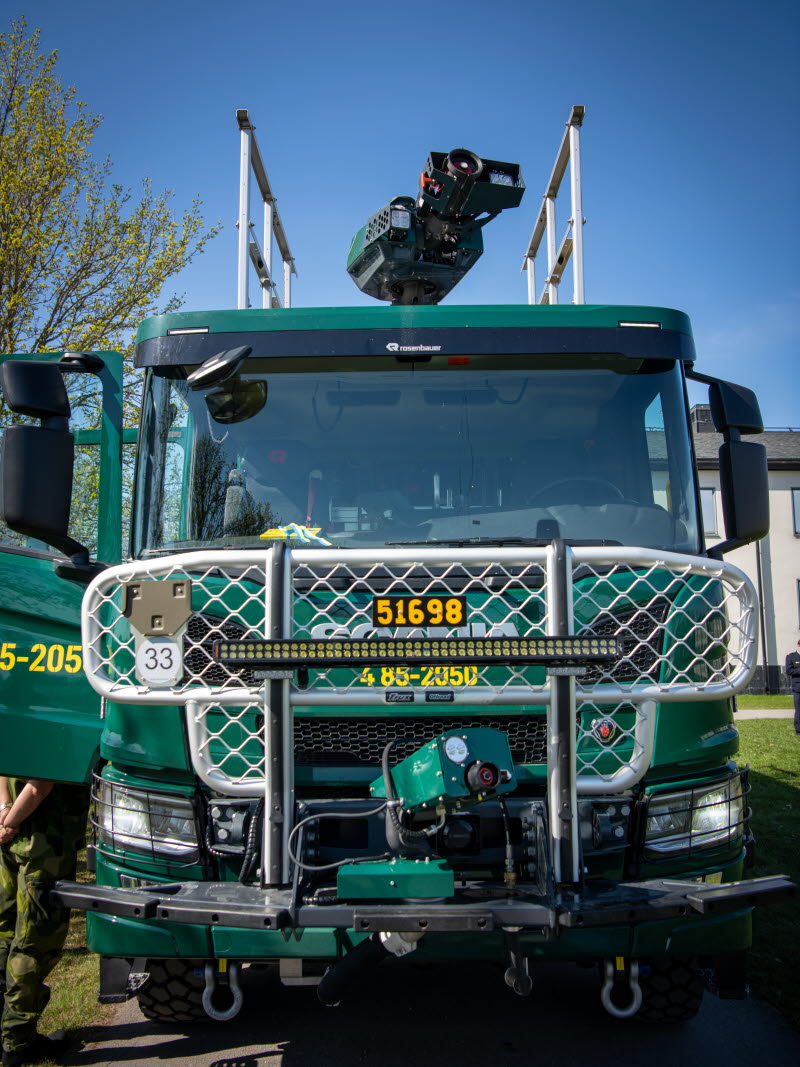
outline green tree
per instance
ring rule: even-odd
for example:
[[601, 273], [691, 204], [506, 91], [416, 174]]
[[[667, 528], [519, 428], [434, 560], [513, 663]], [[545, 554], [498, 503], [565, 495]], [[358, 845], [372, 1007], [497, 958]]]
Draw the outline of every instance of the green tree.
[[173, 212], [171, 191], [156, 193], [145, 177], [138, 198], [120, 184], [110, 184], [111, 162], [92, 159], [91, 144], [102, 118], [76, 99], [76, 89], [63, 86], [56, 73], [57, 51], [45, 56], [40, 50], [38, 29], [30, 34], [23, 19], [12, 22], [10, 34], [0, 34], [0, 352], [127, 349], [135, 326], [147, 315], [176, 310], [184, 300], [176, 294], [159, 303], [167, 282], [191, 262], [219, 227], [205, 228], [197, 198], [179, 217]]
[[[111, 181], [111, 160], [96, 161], [91, 154], [92, 141], [102, 119], [76, 98], [76, 88], [63, 86], [57, 74], [57, 52], [42, 53], [38, 30], [30, 32], [24, 19], [13, 21], [9, 34], [0, 34], [0, 353], [117, 350], [125, 354], [124, 422], [130, 427], [138, 421], [140, 376], [132, 372], [133, 332], [144, 317], [176, 310], [183, 302], [182, 295], [161, 296], [169, 281], [191, 262], [220, 227], [204, 225], [197, 197], [182, 214], [173, 211], [171, 191], [155, 192], [149, 179], [143, 179], [139, 195]], [[83, 455], [76, 466], [76, 484], [71, 522], [91, 546], [96, 513], [97, 463]], [[98, 394], [87, 376], [70, 376], [69, 384], [74, 426], [92, 426], [98, 418]], [[123, 471], [128, 508], [132, 474], [132, 456], [126, 455]], [[0, 523], [0, 541], [25, 542]], [[0, 395], [0, 421], [21, 421], [6, 410]]]

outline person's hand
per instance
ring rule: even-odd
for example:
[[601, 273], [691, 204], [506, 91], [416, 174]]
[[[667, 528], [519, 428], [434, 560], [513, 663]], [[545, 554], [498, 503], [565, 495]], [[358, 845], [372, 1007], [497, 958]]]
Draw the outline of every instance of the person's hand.
[[3, 824], [4, 825], [0, 825], [0, 845], [8, 844], [12, 842], [19, 832], [17, 827], [8, 826]]

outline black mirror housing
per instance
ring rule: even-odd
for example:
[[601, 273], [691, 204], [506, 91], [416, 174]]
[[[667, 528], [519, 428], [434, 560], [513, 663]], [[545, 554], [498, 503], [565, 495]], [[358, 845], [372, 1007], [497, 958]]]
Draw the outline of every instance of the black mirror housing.
[[758, 401], [753, 391], [748, 388], [725, 381], [719, 380], [710, 384], [709, 397], [712, 417], [716, 431], [724, 434], [731, 430], [735, 430], [742, 434], [752, 434], [764, 432], [763, 422]]
[[0, 368], [0, 380], [7, 404], [14, 412], [42, 419], [42, 425], [13, 425], [5, 428], [3, 445], [0, 513], [9, 528], [28, 537], [42, 541], [71, 558], [74, 568], [89, 569], [89, 551], [68, 535], [74, 468], [74, 439], [68, 428], [70, 407], [65, 385], [58, 363], [37, 360], [8, 360]]
[[64, 380], [57, 363], [37, 360], [9, 360], [0, 367], [0, 380], [7, 405], [16, 413], [31, 416], [45, 420], [53, 418], [69, 419], [71, 412]]
[[88, 561], [86, 549], [68, 536], [74, 460], [74, 441], [70, 431], [27, 425], [6, 427], [4, 440], [2, 478], [2, 509], [4, 521], [12, 529], [24, 535], [41, 540], [67, 555]]
[[723, 513], [727, 539], [747, 543], [764, 537], [769, 531], [768, 469], [766, 448], [759, 443], [731, 440], [723, 443], [719, 450]]
[[691, 370], [686, 372], [689, 379], [708, 384], [710, 405], [714, 428], [725, 437], [719, 449], [720, 480], [726, 540], [708, 550], [712, 557], [719, 558], [725, 553], [766, 536], [769, 531], [769, 493], [767, 450], [762, 444], [742, 441], [740, 435], [762, 433], [764, 429], [759, 405], [756, 396], [749, 388]]

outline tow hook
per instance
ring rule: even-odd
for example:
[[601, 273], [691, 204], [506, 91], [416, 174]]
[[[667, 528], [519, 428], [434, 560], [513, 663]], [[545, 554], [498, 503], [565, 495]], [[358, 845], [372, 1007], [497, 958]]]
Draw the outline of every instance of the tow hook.
[[532, 980], [529, 973], [528, 959], [522, 955], [519, 937], [520, 927], [503, 927], [504, 931], [509, 958], [509, 965], [505, 972], [505, 983], [519, 996], [528, 997], [532, 990]]
[[[630, 1018], [636, 1014], [642, 1005], [642, 992], [638, 981], [639, 973], [639, 964], [637, 960], [631, 960], [627, 969], [624, 957], [616, 957], [613, 961], [609, 959], [604, 962], [604, 979], [600, 996], [602, 1005], [611, 1016], [622, 1019]], [[621, 1007], [614, 1003], [611, 994], [615, 991], [627, 991], [631, 997], [627, 1006]]]
[[[225, 959], [218, 960], [219, 970], [210, 962], [205, 964], [205, 987], [202, 997], [202, 1006], [207, 1015], [213, 1020], [223, 1022], [234, 1018], [239, 1012], [242, 1006], [243, 998], [239, 982], [241, 965], [237, 962], [230, 963]], [[219, 990], [225, 990], [230, 997], [230, 1005], [224, 1009], [217, 1008], [214, 1004], [215, 998], [219, 999]], [[221, 998], [226, 999], [224, 993]]]
[[421, 932], [407, 932], [395, 931], [393, 932], [379, 932], [379, 939], [384, 949], [389, 953], [397, 957], [401, 957], [412, 952], [417, 948], [417, 944], [425, 934]]

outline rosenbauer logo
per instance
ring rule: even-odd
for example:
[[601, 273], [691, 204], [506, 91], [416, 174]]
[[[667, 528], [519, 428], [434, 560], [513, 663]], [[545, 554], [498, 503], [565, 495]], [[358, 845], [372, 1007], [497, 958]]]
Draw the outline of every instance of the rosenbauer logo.
[[386, 343], [386, 350], [392, 353], [437, 353], [442, 350], [442, 346], [438, 345], [401, 345], [395, 342]]

